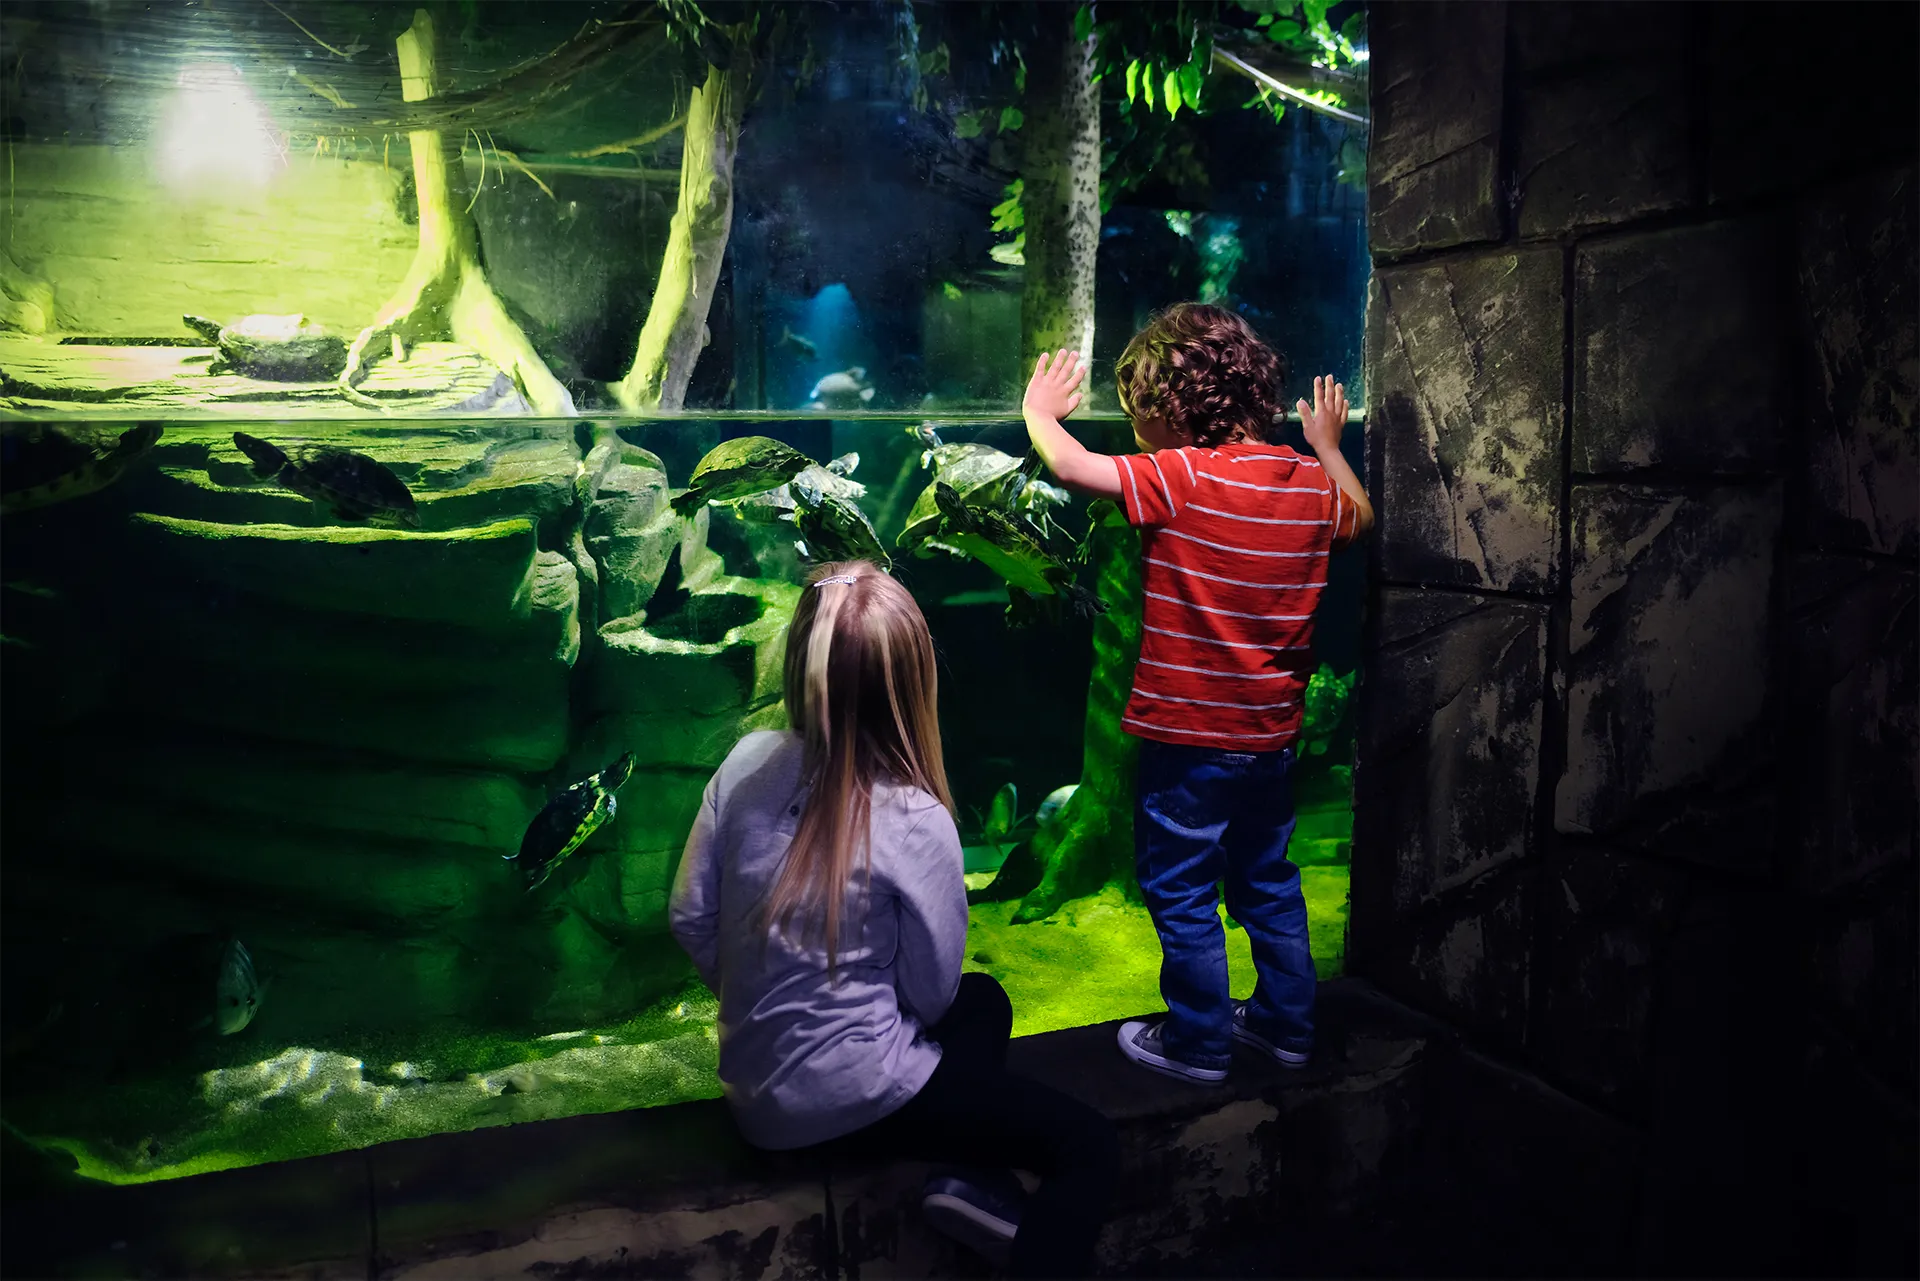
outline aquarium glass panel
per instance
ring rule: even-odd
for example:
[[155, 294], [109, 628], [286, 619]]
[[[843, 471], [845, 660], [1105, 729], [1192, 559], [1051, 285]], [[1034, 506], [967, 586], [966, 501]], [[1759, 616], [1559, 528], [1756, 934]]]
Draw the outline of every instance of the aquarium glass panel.
[[[884, 560], [921, 604], [940, 654], [941, 722], [972, 896], [968, 964], [1006, 984], [1022, 1035], [1157, 1010], [1158, 943], [1131, 881], [1130, 804], [1073, 798], [1109, 761], [1114, 700], [1130, 681], [1130, 537], [1086, 502], [1020, 473], [1022, 350], [1041, 322], [1092, 339], [1092, 403], [1069, 426], [1102, 452], [1135, 448], [1112, 394], [1111, 361], [1154, 309], [1195, 297], [1238, 309], [1290, 357], [1289, 400], [1322, 371], [1358, 386], [1364, 290], [1364, 27], [1356, 7], [1136, 6], [1081, 18], [1068, 6], [911, 4], [15, 3], [1, 9], [8, 224], [0, 253], [0, 1109], [7, 1131], [108, 1182], [168, 1178], [463, 1128], [716, 1097], [714, 1003], [666, 932], [666, 897], [702, 788], [743, 732], [786, 726], [778, 680], [786, 626], [811, 563], [853, 555]], [[1297, 771], [1300, 865], [1320, 974], [1343, 966], [1362, 552], [1332, 564]], [[1060, 590], [1028, 591], [941, 538], [936, 478], [1033, 535], [1013, 559]], [[1050, 173], [1084, 183], [1076, 230], [1035, 203]], [[1236, 994], [1253, 983], [1245, 932], [1225, 922]], [[1059, 123], [1081, 75], [1080, 135]], [[1361, 466], [1359, 410], [1345, 446]]]

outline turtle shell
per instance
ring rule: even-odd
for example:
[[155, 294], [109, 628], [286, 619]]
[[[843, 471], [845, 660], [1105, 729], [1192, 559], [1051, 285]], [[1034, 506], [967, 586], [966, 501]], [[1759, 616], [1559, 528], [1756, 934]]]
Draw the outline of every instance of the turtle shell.
[[543, 884], [566, 859], [612, 815], [612, 796], [599, 785], [597, 776], [570, 786], [550, 800], [534, 819], [524, 835], [517, 858], [520, 870], [529, 890]]
[[632, 774], [632, 758], [629, 752], [601, 771], [573, 784], [554, 795], [527, 827], [516, 859], [529, 891], [544, 883], [563, 862], [617, 812], [614, 793]]
[[416, 502], [408, 487], [390, 468], [363, 454], [324, 446], [301, 454], [289, 486], [327, 505], [344, 519], [419, 526]]
[[935, 481], [936, 501], [942, 510], [930, 536], [941, 544], [985, 565], [1012, 587], [1037, 595], [1048, 595], [1062, 590], [1072, 582], [1073, 568], [1045, 547], [1029, 526], [995, 510], [968, 507], [954, 489]]
[[219, 330], [218, 345], [222, 357], [231, 367], [251, 377], [280, 381], [320, 381], [336, 377], [346, 365], [348, 350], [346, 340], [309, 321], [304, 315], [260, 315], [247, 316]]
[[869, 519], [857, 505], [833, 495], [796, 487], [795, 522], [813, 560], [868, 559], [890, 570], [891, 561]]
[[779, 487], [813, 464], [813, 460], [783, 443], [764, 436], [748, 436], [725, 441], [706, 454], [695, 467], [687, 491], [672, 500], [675, 511], [689, 516], [705, 503], [731, 501]]
[[937, 486], [946, 483], [965, 500], [970, 500], [994, 483], [1005, 480], [1020, 469], [1021, 459], [986, 445], [967, 443], [942, 445], [931, 451], [934, 476], [910, 509], [896, 545], [905, 548], [915, 547], [926, 540], [941, 517], [935, 495]]

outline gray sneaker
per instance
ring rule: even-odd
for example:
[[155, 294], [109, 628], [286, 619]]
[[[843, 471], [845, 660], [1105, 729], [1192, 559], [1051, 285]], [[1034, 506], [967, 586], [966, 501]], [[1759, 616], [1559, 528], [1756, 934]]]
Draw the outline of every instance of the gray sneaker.
[[1018, 1179], [1009, 1171], [996, 1172], [950, 1169], [933, 1171], [923, 1188], [922, 1211], [930, 1226], [975, 1251], [997, 1266], [1004, 1266], [1020, 1224], [1026, 1193]]
[[1198, 1083], [1216, 1083], [1226, 1080], [1227, 1070], [1196, 1066], [1171, 1057], [1161, 1043], [1162, 1022], [1137, 1020], [1124, 1023], [1118, 1031], [1119, 1048], [1127, 1058], [1142, 1066], [1169, 1076]]
[[1284, 1066], [1295, 1068], [1304, 1066], [1308, 1063], [1311, 1053], [1310, 1049], [1289, 1048], [1260, 1035], [1249, 1026], [1247, 1019], [1248, 1002], [1236, 1002], [1233, 1007], [1232, 1034], [1236, 1041], [1251, 1047], [1272, 1058]]

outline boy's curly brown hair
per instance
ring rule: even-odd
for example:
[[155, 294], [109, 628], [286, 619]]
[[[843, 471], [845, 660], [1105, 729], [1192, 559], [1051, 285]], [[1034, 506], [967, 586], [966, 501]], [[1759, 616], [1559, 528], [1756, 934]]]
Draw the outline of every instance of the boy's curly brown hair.
[[1156, 314], [1128, 344], [1116, 364], [1116, 382], [1122, 408], [1134, 419], [1160, 417], [1189, 436], [1195, 444], [1211, 446], [1236, 437], [1264, 442], [1280, 414], [1280, 387], [1289, 372], [1285, 358], [1264, 342], [1241, 316], [1224, 308], [1198, 303], [1178, 303]]

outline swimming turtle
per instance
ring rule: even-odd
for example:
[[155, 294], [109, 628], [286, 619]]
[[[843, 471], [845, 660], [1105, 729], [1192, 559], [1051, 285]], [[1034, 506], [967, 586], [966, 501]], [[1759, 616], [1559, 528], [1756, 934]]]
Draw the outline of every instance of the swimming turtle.
[[249, 459], [255, 476], [273, 481], [329, 509], [340, 520], [380, 526], [420, 527], [415, 500], [405, 483], [388, 467], [363, 454], [332, 447], [317, 447], [304, 450], [294, 457], [273, 444], [238, 431], [233, 442]]
[[762, 436], [745, 436], [722, 442], [700, 460], [691, 476], [688, 489], [670, 501], [674, 511], [683, 516], [692, 516], [707, 502], [727, 502], [772, 490], [784, 485], [813, 463], [806, 455], [778, 441]]
[[795, 477], [795, 481], [763, 493], [736, 500], [726, 505], [738, 518], [765, 523], [792, 520], [795, 506], [791, 485], [804, 481], [823, 493], [851, 502], [865, 496], [867, 486], [850, 478], [859, 461], [858, 453], [847, 453], [824, 465], [810, 464]]
[[632, 753], [626, 753], [600, 771], [556, 793], [528, 826], [517, 854], [503, 856], [518, 863], [529, 892], [543, 884], [580, 845], [617, 814], [616, 792], [630, 777], [633, 766]]
[[58, 428], [43, 423], [9, 427], [0, 436], [0, 515], [27, 511], [99, 491], [115, 481], [149, 453], [163, 433], [160, 424], [143, 421], [117, 433]]
[[872, 560], [884, 569], [891, 570], [891, 561], [866, 515], [853, 501], [822, 491], [803, 475], [790, 483], [795, 504], [794, 521], [803, 541], [798, 546], [803, 556], [816, 563], [852, 559]]
[[941, 517], [930, 539], [986, 566], [1007, 583], [1009, 595], [1008, 621], [1019, 627], [1039, 616], [1038, 600], [1054, 596], [1083, 616], [1104, 612], [1107, 604], [1074, 582], [1075, 566], [1048, 548], [1030, 525], [1001, 511], [968, 505], [951, 486], [935, 481], [935, 494]]
[[186, 326], [208, 339], [219, 352], [208, 373], [221, 373], [229, 369], [252, 378], [275, 381], [318, 382], [335, 378], [346, 366], [348, 345], [345, 339], [308, 320], [304, 315], [250, 315], [224, 326], [206, 318], [189, 314], [182, 317]]
[[1041, 467], [1037, 454], [1030, 452], [1024, 460], [982, 444], [941, 444], [928, 451], [935, 476], [911, 507], [895, 545], [924, 556], [929, 548], [928, 543], [941, 519], [936, 490], [942, 483], [952, 488], [968, 505], [1010, 512], [1017, 498]]

